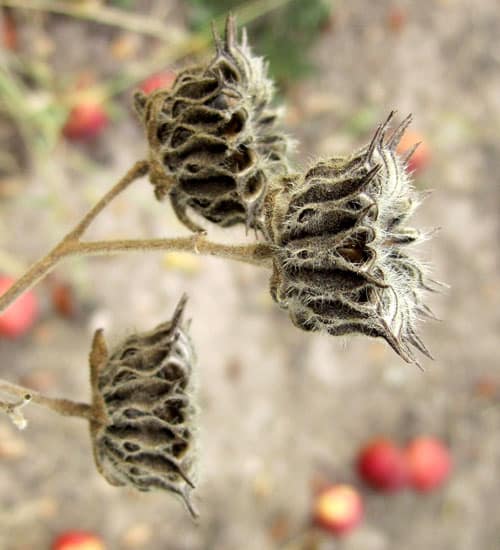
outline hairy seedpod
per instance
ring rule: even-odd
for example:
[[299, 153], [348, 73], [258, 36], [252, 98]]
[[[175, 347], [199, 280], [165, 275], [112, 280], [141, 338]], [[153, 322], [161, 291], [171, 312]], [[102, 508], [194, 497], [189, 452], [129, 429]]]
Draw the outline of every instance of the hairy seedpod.
[[172, 492], [180, 496], [193, 516], [197, 515], [190, 499], [190, 493], [194, 486], [193, 478], [195, 467], [195, 424], [196, 410], [192, 400], [194, 353], [190, 339], [181, 321], [187, 297], [183, 295], [171, 320], [159, 325], [151, 331], [131, 335], [112, 352], [108, 354], [102, 331], [96, 332], [90, 357], [93, 410], [96, 420], [90, 426], [96, 465], [100, 473], [113, 485], [130, 486], [141, 491], [148, 491], [158, 489]]
[[430, 290], [421, 264], [409, 254], [409, 247], [423, 240], [423, 234], [405, 225], [419, 203], [418, 195], [411, 185], [405, 165], [413, 150], [403, 159], [396, 152], [396, 147], [412, 117], [407, 117], [388, 138], [387, 133], [394, 112], [377, 130], [371, 142], [351, 156], [319, 162], [305, 173], [284, 177], [268, 195], [265, 206], [266, 232], [275, 249], [271, 291], [274, 299], [288, 311], [295, 325], [307, 331], [325, 331], [333, 335], [357, 333], [384, 338], [404, 360], [417, 363], [411, 347], [431, 356], [414, 329], [418, 316], [433, 316], [422, 300], [423, 290]]
[[207, 65], [188, 68], [180, 72], [171, 89], [157, 91], [149, 95], [139, 92], [135, 96], [135, 107], [146, 129], [150, 150], [150, 178], [157, 198], [161, 199], [168, 195], [178, 218], [194, 232], [202, 229], [187, 215], [190, 208], [209, 221], [225, 227], [240, 223], [256, 229], [261, 229], [260, 215], [269, 177], [287, 172], [288, 137], [278, 128], [281, 111], [272, 107], [273, 84], [267, 75], [267, 67], [262, 58], [253, 55], [248, 45], [246, 31], [239, 43], [234, 18], [230, 15], [227, 20], [224, 41], [214, 32], [216, 54]]

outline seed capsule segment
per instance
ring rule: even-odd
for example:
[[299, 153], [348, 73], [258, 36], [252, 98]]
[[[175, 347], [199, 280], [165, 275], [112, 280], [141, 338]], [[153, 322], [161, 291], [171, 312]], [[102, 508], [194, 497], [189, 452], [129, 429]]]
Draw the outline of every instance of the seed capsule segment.
[[412, 347], [431, 357], [415, 329], [418, 317], [428, 309], [423, 303], [423, 291], [431, 289], [425, 277], [422, 265], [410, 254], [409, 247], [425, 239], [422, 233], [405, 225], [420, 202], [418, 195], [411, 185], [403, 161], [396, 152], [396, 147], [412, 117], [408, 117], [387, 137], [388, 131], [394, 112], [387, 119], [377, 130], [370, 143], [349, 157], [338, 157], [319, 162], [304, 173], [285, 176], [269, 193], [264, 207], [266, 236], [275, 246], [273, 274], [271, 278], [271, 295], [282, 307], [288, 310], [293, 323], [300, 328], [310, 331], [325, 331], [333, 335], [357, 333], [384, 338], [404, 360], [417, 363]]
[[91, 424], [91, 431], [96, 465], [101, 474], [113, 485], [127, 485], [144, 492], [157, 489], [167, 490], [181, 496], [193, 517], [197, 515], [190, 500], [190, 492], [194, 487], [196, 432], [196, 409], [193, 403], [193, 365], [195, 357], [191, 341], [182, 320], [187, 297], [183, 295], [171, 320], [148, 332], [134, 334], [125, 339], [111, 354], [107, 353], [102, 332], [96, 333], [91, 354], [91, 377], [93, 392], [93, 406], [102, 420]]
[[267, 66], [262, 59], [253, 55], [248, 45], [245, 31], [239, 43], [234, 18], [229, 15], [223, 41], [214, 31], [215, 55], [207, 65], [188, 68], [179, 74], [171, 89], [158, 91], [148, 96], [139, 92], [135, 95], [135, 107], [146, 129], [150, 148], [151, 178], [158, 200], [168, 195], [179, 219], [194, 232], [202, 230], [188, 215], [188, 207], [206, 219], [223, 227], [241, 223], [256, 229], [261, 229], [260, 217], [263, 200], [267, 190], [268, 178], [288, 172], [289, 138], [278, 128], [282, 111], [271, 106], [275, 87], [267, 75]]

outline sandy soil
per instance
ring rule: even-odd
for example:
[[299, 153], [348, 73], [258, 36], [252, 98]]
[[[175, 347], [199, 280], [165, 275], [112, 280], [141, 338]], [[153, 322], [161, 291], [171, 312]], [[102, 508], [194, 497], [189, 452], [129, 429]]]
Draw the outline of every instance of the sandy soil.
[[[450, 284], [450, 289], [428, 300], [443, 322], [427, 323], [422, 332], [437, 360], [424, 362], [425, 372], [404, 364], [383, 342], [362, 338], [338, 339], [302, 333], [294, 327], [268, 296], [268, 274], [258, 268], [201, 257], [180, 269], [167, 268], [162, 254], [67, 262], [56, 273], [72, 282], [87, 310], [73, 323], [54, 316], [47, 301], [47, 284], [39, 286], [45, 315], [31, 336], [16, 342], [0, 341], [1, 377], [37, 387], [49, 393], [84, 400], [88, 398], [87, 356], [93, 329], [102, 325], [113, 342], [134, 329], [146, 329], [169, 316], [182, 291], [188, 292], [193, 338], [197, 346], [200, 396], [200, 480], [195, 499], [202, 517], [194, 524], [180, 503], [165, 494], [143, 495], [111, 487], [95, 472], [86, 425], [82, 421], [64, 419], [34, 406], [28, 410], [29, 428], [21, 433], [0, 417], [0, 549], [11, 550], [46, 549], [56, 533], [72, 528], [89, 529], [102, 535], [110, 549], [227, 550], [318, 549], [367, 550], [495, 550], [500, 547], [499, 488], [500, 450], [500, 369], [497, 350], [500, 325], [499, 224], [500, 200], [500, 14], [496, 1], [428, 0], [401, 3], [409, 18], [401, 32], [388, 31], [387, 18], [391, 2], [336, 2], [334, 25], [320, 37], [315, 52], [319, 73], [291, 89], [287, 121], [291, 132], [303, 141], [297, 155], [300, 164], [313, 157], [345, 152], [363, 143], [392, 107], [415, 116], [414, 127], [429, 137], [434, 160], [416, 184], [435, 190], [416, 217], [418, 227], [442, 227], [440, 233], [422, 249], [422, 256], [434, 265], [433, 276]], [[48, 250], [76, 216], [135, 160], [146, 152], [140, 129], [132, 116], [116, 121], [102, 142], [106, 163], [84, 175], [80, 152], [63, 142], [16, 198], [0, 203], [0, 246], [26, 263]], [[351, 466], [358, 447], [375, 434], [387, 434], [403, 442], [418, 433], [441, 436], [451, 447], [456, 470], [446, 488], [424, 497], [407, 492], [386, 498], [361, 487]], [[355, 533], [340, 542], [323, 534], [313, 541], [306, 533], [314, 482], [319, 478], [358, 484], [366, 500], [366, 520]], [[156, 203], [145, 181], [118, 199], [92, 230], [92, 236], [170, 235], [184, 233], [166, 205]], [[245, 240], [244, 232], [209, 229], [212, 239]]]

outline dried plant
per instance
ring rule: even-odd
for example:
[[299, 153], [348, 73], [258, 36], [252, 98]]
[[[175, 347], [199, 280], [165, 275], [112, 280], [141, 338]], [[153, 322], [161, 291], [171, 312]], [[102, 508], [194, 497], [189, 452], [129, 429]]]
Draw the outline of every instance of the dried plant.
[[171, 320], [158, 326], [150, 332], [131, 335], [112, 352], [108, 354], [102, 331], [96, 331], [90, 356], [92, 396], [92, 405], [95, 416], [103, 420], [90, 423], [96, 465], [99, 471], [113, 485], [129, 485], [141, 491], [156, 489], [168, 490], [181, 496], [193, 516], [197, 515], [190, 500], [189, 493], [194, 487], [193, 477], [195, 468], [196, 448], [195, 440], [196, 426], [194, 421], [196, 410], [193, 401], [193, 365], [195, 357], [190, 337], [182, 325], [182, 316], [187, 298], [183, 296]]
[[0, 401], [0, 406], [20, 430], [28, 424], [21, 409], [31, 402], [47, 407], [62, 415], [80, 417], [89, 421], [95, 462], [98, 470], [110, 484], [117, 486], [130, 486], [140, 491], [165, 490], [180, 496], [193, 517], [198, 516], [190, 498], [190, 492], [195, 487], [197, 435], [194, 374], [195, 352], [182, 315], [188, 298], [183, 295], [171, 319], [146, 333], [133, 333], [109, 354], [102, 330], [97, 330], [93, 339], [89, 360], [92, 397], [91, 404], [76, 403], [68, 400], [45, 397], [24, 388], [0, 381], [0, 391], [18, 396], [20, 400], [10, 403]]
[[379, 127], [370, 143], [351, 156], [334, 158], [316, 164], [304, 174], [284, 177], [266, 197], [266, 225], [268, 239], [275, 244], [270, 294], [288, 312], [294, 324], [307, 331], [325, 331], [333, 335], [360, 333], [370, 336], [384, 338], [404, 360], [418, 364], [410, 345], [430, 358], [430, 354], [418, 335], [415, 327], [418, 316], [432, 316], [431, 312], [423, 303], [423, 291], [432, 289], [425, 280], [423, 266], [407, 252], [409, 247], [425, 239], [425, 235], [414, 229], [406, 227], [406, 222], [421, 201], [411, 185], [405, 167], [406, 159], [396, 154], [396, 147], [412, 117], [407, 117], [387, 139], [386, 134], [394, 113]]
[[[406, 160], [396, 153], [396, 147], [411, 118], [407, 117], [388, 137], [388, 129], [394, 113], [379, 127], [370, 143], [352, 155], [318, 162], [303, 173], [288, 171], [289, 138], [279, 128], [279, 111], [271, 106], [273, 89], [262, 60], [251, 55], [245, 37], [239, 43], [233, 18], [228, 18], [224, 42], [216, 36], [216, 56], [206, 65], [181, 71], [171, 90], [160, 90], [149, 96], [135, 95], [135, 105], [146, 129], [150, 150], [149, 159], [138, 161], [45, 257], [34, 264], [0, 299], [0, 312], [67, 257], [155, 250], [180, 250], [240, 261], [272, 269], [271, 292], [276, 302], [288, 312], [293, 323], [301, 329], [339, 335], [356, 333], [383, 338], [404, 360], [418, 364], [414, 349], [431, 356], [416, 331], [418, 318], [433, 316], [423, 301], [424, 291], [432, 289], [421, 264], [409, 250], [428, 236], [406, 225], [420, 201], [405, 168]], [[21, 409], [29, 402], [45, 406], [63, 415], [80, 417], [89, 420], [97, 468], [111, 484], [132, 486], [140, 490], [165, 489], [182, 497], [192, 515], [196, 515], [190, 499], [196, 455], [196, 408], [192, 400], [194, 354], [182, 317], [186, 298], [182, 298], [171, 320], [146, 333], [134, 334], [109, 354], [101, 331], [96, 332], [90, 357], [92, 404], [50, 398], [6, 382], [0, 382], [0, 390], [19, 400], [0, 403], [1, 407], [21, 429], [26, 424]], [[134, 181], [149, 174], [158, 199], [168, 195], [177, 215], [194, 234], [186, 238], [82, 241], [86, 229], [111, 201]], [[230, 246], [210, 241], [187, 214], [188, 208], [224, 228], [240, 222], [261, 232], [264, 241]]]
[[192, 231], [203, 230], [187, 214], [188, 207], [210, 221], [225, 228], [242, 222], [248, 227], [260, 229], [260, 212], [270, 178], [288, 171], [289, 139], [278, 127], [281, 110], [272, 107], [273, 84], [267, 75], [267, 68], [262, 58], [255, 57], [249, 49], [246, 32], [239, 44], [234, 18], [230, 16], [227, 20], [224, 40], [220, 40], [214, 28], [216, 55], [207, 65], [187, 68], [179, 74], [171, 90], [160, 90], [148, 96], [139, 91], [135, 96], [135, 107], [145, 127], [150, 149], [150, 178], [155, 188], [155, 195], [159, 199], [169, 196], [174, 210], [180, 220]]

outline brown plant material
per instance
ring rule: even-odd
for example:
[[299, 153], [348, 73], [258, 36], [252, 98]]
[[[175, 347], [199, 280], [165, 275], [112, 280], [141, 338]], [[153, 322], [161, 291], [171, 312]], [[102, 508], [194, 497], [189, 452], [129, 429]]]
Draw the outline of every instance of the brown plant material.
[[187, 296], [183, 295], [170, 321], [161, 324], [151, 331], [133, 334], [127, 338], [109, 354], [101, 329], [95, 333], [89, 358], [92, 404], [80, 403], [69, 400], [49, 397], [23, 387], [0, 380], [0, 394], [6, 393], [17, 400], [0, 401], [0, 408], [20, 430], [25, 429], [28, 423], [23, 410], [31, 402], [48, 408], [61, 415], [83, 418], [89, 422], [95, 462], [98, 470], [111, 485], [132, 487], [140, 491], [165, 490], [180, 496], [193, 517], [198, 516], [189, 496], [194, 486], [196, 458], [196, 408], [193, 402], [194, 385], [193, 378], [194, 351], [183, 316]]
[[197, 515], [190, 499], [190, 493], [194, 486], [196, 450], [195, 425], [196, 411], [192, 400], [194, 351], [182, 319], [187, 297], [183, 295], [171, 320], [158, 326], [151, 331], [131, 335], [112, 352], [108, 354], [102, 331], [96, 331], [90, 357], [92, 394], [92, 405], [95, 415], [99, 420], [90, 424], [96, 464], [99, 471], [111, 485], [130, 486], [141, 491], [166, 490], [181, 496], [192, 516]]
[[405, 166], [412, 150], [405, 159], [396, 154], [396, 147], [412, 117], [408, 117], [387, 137], [392, 112], [387, 121], [379, 127], [370, 143], [347, 158], [336, 157], [316, 164], [303, 175], [286, 176], [269, 194], [265, 206], [268, 238], [275, 244], [274, 267], [271, 283], [271, 295], [283, 308], [287, 309], [294, 324], [307, 331], [325, 331], [333, 335], [360, 333], [370, 336], [384, 338], [405, 361], [417, 363], [412, 347], [429, 356], [429, 352], [417, 334], [415, 327], [419, 316], [432, 316], [431, 312], [423, 303], [423, 291], [431, 289], [424, 276], [424, 267], [408, 252], [411, 246], [424, 240], [425, 235], [407, 226], [407, 221], [421, 201], [411, 185]]
[[187, 68], [178, 75], [171, 89], [158, 90], [148, 96], [140, 91], [135, 94], [135, 108], [145, 127], [150, 148], [151, 181], [155, 188], [155, 195], [160, 200], [168, 195], [179, 220], [194, 232], [203, 230], [188, 216], [187, 209], [191, 209], [209, 221], [224, 227], [244, 222], [247, 228], [261, 229], [260, 213], [270, 177], [286, 173], [288, 169], [287, 154], [289, 147], [289, 139], [278, 127], [281, 111], [272, 107], [273, 85], [267, 74], [267, 67], [263, 60], [251, 54], [245, 31], [241, 42], [238, 41], [235, 20], [231, 15], [227, 19], [224, 41], [214, 32], [216, 55], [207, 65]]
[[87, 213], [80, 221], [53, 249], [42, 258], [33, 264], [29, 268], [7, 291], [0, 295], [0, 314], [4, 311], [20, 296], [50, 273], [63, 259], [73, 256], [108, 255], [138, 251], [152, 251], [156, 250], [189, 252], [199, 254], [206, 254], [267, 267], [270, 263], [270, 249], [267, 244], [255, 243], [247, 245], [229, 245], [206, 240], [203, 234], [167, 239], [129, 239], [94, 241], [83, 241], [82, 236], [97, 216], [122, 192], [132, 183], [149, 172], [150, 166], [148, 161], [137, 161], [129, 170]]

